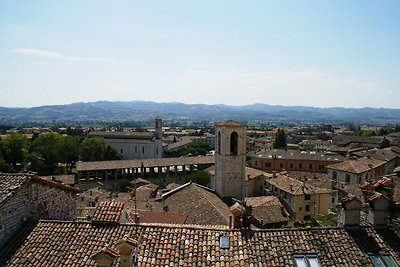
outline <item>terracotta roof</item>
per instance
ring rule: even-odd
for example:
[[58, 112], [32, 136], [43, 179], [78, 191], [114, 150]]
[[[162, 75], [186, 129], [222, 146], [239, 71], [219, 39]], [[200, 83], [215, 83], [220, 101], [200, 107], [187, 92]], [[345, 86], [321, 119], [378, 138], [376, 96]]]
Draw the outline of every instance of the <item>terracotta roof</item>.
[[93, 216], [92, 221], [98, 223], [118, 223], [121, 217], [121, 215], [123, 210], [124, 204], [123, 202], [107, 201], [103, 201], [99, 203], [99, 204], [96, 208], [95, 212]]
[[346, 157], [330, 152], [305, 151], [294, 150], [275, 149], [267, 150], [258, 153], [251, 158], [273, 159], [274, 158], [280, 160], [288, 159], [291, 160], [314, 160], [319, 161], [340, 162], [346, 159], [344, 158]]
[[387, 163], [386, 162], [386, 161], [379, 160], [371, 158], [365, 157], [355, 160], [349, 160], [339, 163], [327, 166], [327, 168], [340, 171], [353, 173], [357, 174], [366, 172], [370, 170], [381, 166]]
[[[54, 221], [41, 221], [31, 233], [25, 242], [3, 266], [12, 267], [39, 266], [45, 267], [72, 266], [97, 266], [92, 256], [106, 246], [116, 251], [115, 243], [125, 236], [137, 240], [139, 244], [137, 255], [137, 266], [274, 266], [282, 266], [295, 267], [293, 256], [297, 254], [312, 254], [317, 255], [321, 266], [352, 266], [373, 267], [368, 253], [376, 253], [383, 251], [390, 253], [396, 261], [400, 263], [400, 238], [388, 229], [375, 230], [371, 227], [337, 228], [272, 229], [268, 230], [225, 230], [214, 228], [167, 226], [141, 226], [129, 224], [110, 227], [97, 227], [87, 223], [58, 222]], [[221, 236], [229, 237], [229, 249], [223, 249], [220, 245]], [[117, 266], [118, 257], [111, 266]]]
[[0, 206], [16, 193], [29, 181], [31, 176], [23, 174], [2, 174], [1, 172], [0, 177]]
[[400, 154], [396, 152], [391, 148], [389, 147], [390, 148], [378, 149], [374, 149], [366, 151], [365, 150], [360, 152], [352, 153], [354, 154], [361, 157], [368, 156], [368, 155], [375, 159], [380, 160], [386, 161], [390, 161], [396, 159], [396, 158], [400, 158]]
[[163, 199], [168, 207], [168, 211], [188, 216], [186, 223], [190, 224], [209, 225], [229, 225], [229, 217], [231, 214], [228, 206], [218, 197], [214, 191], [206, 187], [190, 182], [163, 195]]
[[253, 197], [245, 198], [246, 205], [251, 206], [252, 208], [252, 214], [256, 220], [260, 222], [262, 221], [266, 224], [271, 224], [275, 223], [288, 222], [290, 219], [289, 214], [276, 196], [262, 196], [260, 197]]
[[102, 131], [93, 131], [89, 133], [88, 134], [89, 137], [101, 137], [111, 139], [144, 139], [146, 140], [151, 139], [155, 136], [153, 132], [122, 132]]
[[220, 122], [215, 125], [217, 126], [245, 126], [245, 125], [233, 120], [225, 120], [227, 121]]
[[[266, 172], [262, 171], [259, 170], [254, 168], [248, 167], [246, 165], [245, 170], [245, 176], [246, 180], [253, 179], [263, 175], [266, 175]], [[209, 173], [214, 176], [215, 174], [215, 165], [213, 165], [203, 170]]]
[[385, 138], [386, 137], [366, 137], [358, 136], [340, 135], [336, 135], [338, 136], [334, 136], [332, 140], [334, 144], [343, 145], [345, 145], [353, 142], [354, 143], [360, 143], [377, 144], [381, 144]]
[[[187, 219], [187, 215], [184, 215], [176, 213], [166, 212], [152, 211], [138, 210], [139, 220], [140, 224], [144, 223], [148, 224], [150, 223], [155, 224], [153, 223], [162, 224], [185, 224], [185, 223]], [[129, 218], [130, 222], [135, 223], [134, 209], [130, 209], [128, 213]]]
[[330, 191], [324, 188], [316, 187], [310, 185], [306, 185], [304, 182], [298, 181], [298, 180], [288, 176], [280, 174], [277, 174], [277, 177], [273, 178], [267, 180], [267, 184], [268, 183], [283, 191], [288, 193], [292, 195], [313, 194], [317, 194], [328, 193]]
[[81, 162], [76, 162], [76, 168], [78, 172], [81, 171], [109, 170], [121, 169], [128, 168], [139, 168], [143, 165], [145, 167], [162, 167], [171, 166], [190, 165], [213, 164], [215, 163], [215, 156], [198, 156], [196, 157], [188, 157], [170, 158], [148, 159], [123, 160], [103, 161]]

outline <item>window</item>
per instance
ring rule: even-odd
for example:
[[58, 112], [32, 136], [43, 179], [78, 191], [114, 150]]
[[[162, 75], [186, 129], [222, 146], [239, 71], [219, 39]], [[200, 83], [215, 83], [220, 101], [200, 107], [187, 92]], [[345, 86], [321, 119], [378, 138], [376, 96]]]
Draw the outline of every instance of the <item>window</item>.
[[346, 184], [350, 184], [350, 174], [346, 174], [345, 178], [346, 180]]
[[121, 149], [120, 152], [120, 154], [123, 154], [123, 149]]
[[135, 153], [137, 153], [137, 146], [135, 146]]
[[309, 194], [305, 194], [305, 200], [311, 200], [311, 195]]
[[377, 267], [398, 267], [398, 266], [389, 253], [381, 252], [382, 253], [371, 254], [370, 257], [371, 261], [372, 261], [374, 266]]
[[237, 155], [238, 153], [238, 133], [234, 131], [234, 132], [231, 133], [230, 138], [230, 153], [233, 155]]
[[145, 148], [143, 146], [142, 148], [142, 152], [144, 155], [145, 151]]
[[272, 167], [271, 166], [271, 164], [272, 163], [269, 162], [265, 163], [265, 167], [268, 168]]
[[310, 164], [309, 167], [310, 170], [314, 169], [312, 168], [312, 164]]
[[337, 172], [335, 171], [334, 170], [332, 174], [332, 178], [335, 182], [337, 179]]
[[256, 160], [255, 162], [255, 166], [257, 166], [258, 162]]
[[299, 163], [299, 169], [302, 169], [302, 163]]
[[156, 155], [158, 155], [158, 148], [156, 148]]
[[221, 134], [219, 130], [217, 137], [217, 153], [219, 153], [220, 155], [221, 149]]
[[310, 210], [310, 205], [305, 205], [305, 211], [309, 212]]
[[318, 256], [316, 255], [294, 255], [294, 259], [295, 265], [297, 267], [321, 267], [321, 265], [318, 259]]
[[283, 163], [280, 163], [280, 167], [282, 170], [283, 166]]
[[304, 217], [304, 221], [308, 221], [311, 220], [311, 216], [309, 215], [305, 215]]
[[293, 166], [293, 163], [290, 163], [290, 167], [292, 170]]

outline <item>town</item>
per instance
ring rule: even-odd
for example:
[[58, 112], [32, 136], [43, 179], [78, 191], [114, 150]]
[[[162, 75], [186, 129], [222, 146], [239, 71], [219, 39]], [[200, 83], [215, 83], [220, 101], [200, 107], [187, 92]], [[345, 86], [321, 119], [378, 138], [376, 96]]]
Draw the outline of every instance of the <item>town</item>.
[[[366, 266], [369, 261], [384, 261], [394, 266], [398, 253], [396, 242], [400, 233], [400, 125], [386, 128], [323, 125], [264, 128], [247, 127], [245, 123], [229, 120], [214, 123], [214, 127], [171, 127], [164, 124], [161, 117], [155, 117], [154, 122], [140, 128], [124, 127], [96, 127], [8, 128], [1, 136], [1, 218], [0, 237], [1, 257], [3, 266], [46, 265], [81, 265], [114, 266], [117, 262], [122, 266], [202, 264], [212, 265], [261, 263], [267, 266], [276, 266], [306, 263], [312, 266], [339, 265]], [[259, 246], [270, 243], [275, 235], [284, 240], [291, 240], [289, 247], [285, 242], [264, 248], [263, 257], [257, 258]], [[360, 242], [366, 233], [376, 243], [374, 250]], [[327, 241], [313, 242], [318, 235], [324, 235]], [[353, 243], [352, 251], [339, 242]], [[333, 257], [329, 254], [330, 250], [340, 253]], [[320, 242], [326, 242], [326, 248], [321, 248]], [[244, 238], [248, 241], [236, 243]]]

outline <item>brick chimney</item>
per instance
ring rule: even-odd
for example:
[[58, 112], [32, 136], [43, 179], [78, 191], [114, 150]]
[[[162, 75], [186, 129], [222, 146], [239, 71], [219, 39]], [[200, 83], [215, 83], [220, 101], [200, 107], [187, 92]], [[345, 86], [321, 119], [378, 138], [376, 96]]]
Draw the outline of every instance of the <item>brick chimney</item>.
[[126, 236], [116, 242], [115, 244], [120, 254], [120, 267], [129, 267], [134, 266], [135, 254], [134, 256], [137, 246], [138, 242], [136, 240], [129, 238]]
[[350, 196], [342, 199], [341, 203], [338, 208], [339, 212], [337, 222], [338, 226], [352, 226], [359, 225], [360, 223], [360, 213], [362, 205], [362, 203], [359, 199], [354, 196]]

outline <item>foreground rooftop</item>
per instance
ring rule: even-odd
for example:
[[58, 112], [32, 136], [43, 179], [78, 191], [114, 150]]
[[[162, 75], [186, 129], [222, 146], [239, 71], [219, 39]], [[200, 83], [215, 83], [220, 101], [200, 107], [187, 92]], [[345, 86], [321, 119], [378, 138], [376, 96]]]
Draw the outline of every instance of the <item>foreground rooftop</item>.
[[[117, 241], [125, 237], [139, 241], [136, 256], [137, 266], [295, 266], [294, 257], [300, 255], [315, 255], [322, 266], [374, 266], [370, 257], [371, 253], [376, 254], [382, 252], [388, 253], [399, 265], [400, 259], [400, 238], [387, 228], [383, 229], [375, 229], [371, 227], [334, 228], [272, 229], [274, 230], [235, 230], [216, 227], [205, 227], [178, 225], [140, 225], [130, 224], [111, 226], [97, 226], [87, 222], [40, 221], [22, 245], [10, 259], [6, 261], [5, 266], [98, 266], [92, 257], [105, 247], [117, 252], [115, 245]], [[119, 254], [115, 252], [115, 259], [111, 266], [119, 266], [118, 258]], [[221, 242], [221, 236], [228, 242]]]

